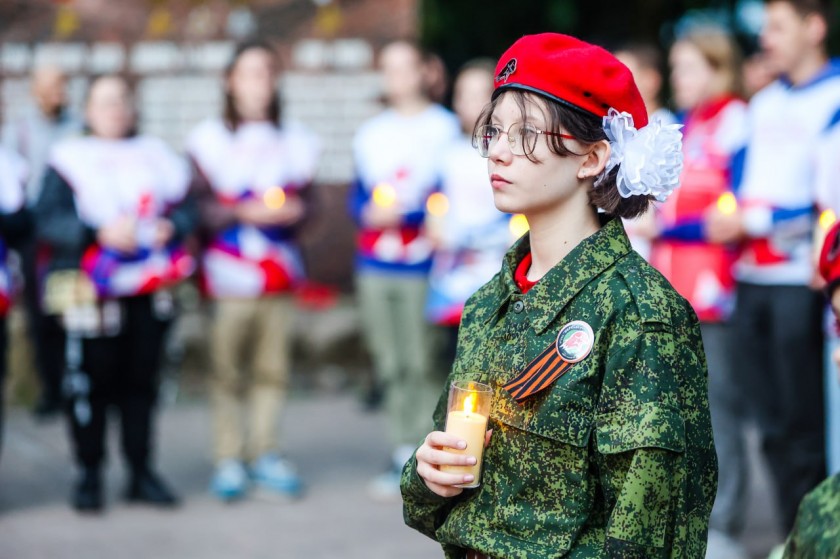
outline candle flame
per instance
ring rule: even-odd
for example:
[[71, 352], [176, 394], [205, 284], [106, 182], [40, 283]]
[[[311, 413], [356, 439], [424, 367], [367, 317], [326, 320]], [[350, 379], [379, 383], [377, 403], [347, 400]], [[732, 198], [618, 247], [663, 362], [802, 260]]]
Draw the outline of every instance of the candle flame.
[[826, 209], [820, 214], [819, 219], [819, 225], [823, 230], [827, 230], [837, 221], [837, 217], [835, 212], [830, 209]]
[[263, 203], [270, 209], [280, 209], [285, 204], [286, 196], [282, 187], [276, 186], [267, 189], [263, 196]]
[[449, 210], [449, 200], [442, 192], [435, 192], [428, 197], [426, 205], [426, 208], [429, 214], [436, 217], [440, 217], [446, 214]]
[[379, 183], [374, 189], [372, 194], [373, 202], [380, 207], [390, 207], [396, 203], [396, 192], [393, 186], [387, 183]]
[[736, 213], [738, 205], [735, 197], [730, 191], [725, 193], [721, 194], [717, 201], [717, 208], [722, 214], [729, 215]]
[[475, 392], [471, 392], [470, 394], [465, 397], [464, 402], [463, 410], [467, 413], [474, 413], [476, 410], [476, 405], [477, 395]]
[[519, 238], [529, 231], [529, 225], [527, 219], [524, 215], [520, 214], [516, 214], [511, 217], [509, 224], [509, 229], [513, 236], [518, 239]]

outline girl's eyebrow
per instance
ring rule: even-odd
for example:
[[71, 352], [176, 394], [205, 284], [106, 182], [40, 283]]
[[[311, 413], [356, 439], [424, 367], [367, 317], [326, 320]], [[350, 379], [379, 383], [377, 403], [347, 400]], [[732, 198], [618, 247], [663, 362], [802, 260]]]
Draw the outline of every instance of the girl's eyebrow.
[[546, 127], [544, 118], [539, 115], [531, 115], [529, 114], [524, 117], [521, 122], [535, 126], [538, 128], [542, 129]]

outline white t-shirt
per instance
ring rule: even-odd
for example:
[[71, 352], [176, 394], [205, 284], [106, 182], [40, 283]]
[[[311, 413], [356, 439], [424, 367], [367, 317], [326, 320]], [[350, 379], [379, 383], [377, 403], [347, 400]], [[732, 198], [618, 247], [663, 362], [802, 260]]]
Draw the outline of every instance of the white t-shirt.
[[831, 123], [840, 109], [840, 66], [828, 65], [824, 71], [809, 83], [795, 87], [779, 79], [756, 95], [749, 105], [749, 121], [750, 133], [742, 183], [738, 189], [738, 197], [744, 211], [744, 223], [750, 238], [735, 269], [736, 278], [743, 282], [772, 285], [808, 285], [813, 273], [812, 246], [813, 208], [817, 200], [818, 153]]

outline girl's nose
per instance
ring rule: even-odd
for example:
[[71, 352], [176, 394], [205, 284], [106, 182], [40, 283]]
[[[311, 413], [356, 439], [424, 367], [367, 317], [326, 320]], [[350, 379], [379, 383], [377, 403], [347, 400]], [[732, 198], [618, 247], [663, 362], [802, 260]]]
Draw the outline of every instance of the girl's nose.
[[513, 157], [508, 136], [506, 132], [499, 133], [499, 135], [495, 143], [490, 147], [489, 158], [493, 160], [508, 163]]

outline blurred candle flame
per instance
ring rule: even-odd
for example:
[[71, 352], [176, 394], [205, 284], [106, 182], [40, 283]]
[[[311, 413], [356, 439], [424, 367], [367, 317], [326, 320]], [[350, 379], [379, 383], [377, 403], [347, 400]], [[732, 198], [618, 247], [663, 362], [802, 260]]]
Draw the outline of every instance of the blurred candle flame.
[[446, 214], [449, 210], [449, 200], [443, 193], [437, 192], [432, 194], [431, 194], [427, 200], [426, 207], [428, 213], [433, 216], [440, 217]]
[[381, 207], [390, 207], [396, 203], [396, 192], [393, 186], [387, 183], [379, 183], [373, 190], [372, 196], [374, 204]]
[[826, 209], [820, 214], [819, 219], [819, 225], [823, 230], [827, 230], [837, 221], [837, 217], [835, 212], [830, 209]]
[[526, 217], [522, 214], [516, 214], [511, 217], [509, 224], [509, 229], [514, 238], [519, 238], [529, 231], [529, 225]]
[[735, 196], [730, 191], [725, 193], [721, 194], [717, 201], [717, 207], [720, 212], [725, 215], [731, 215], [737, 212], [738, 205]]
[[276, 210], [281, 208], [285, 204], [286, 196], [282, 187], [276, 186], [270, 188], [263, 194], [263, 203], [270, 209]]
[[475, 413], [476, 409], [477, 394], [475, 392], [471, 392], [468, 396], [466, 396], [464, 400], [463, 411], [466, 413]]

